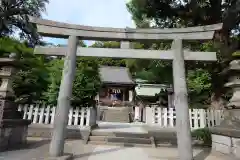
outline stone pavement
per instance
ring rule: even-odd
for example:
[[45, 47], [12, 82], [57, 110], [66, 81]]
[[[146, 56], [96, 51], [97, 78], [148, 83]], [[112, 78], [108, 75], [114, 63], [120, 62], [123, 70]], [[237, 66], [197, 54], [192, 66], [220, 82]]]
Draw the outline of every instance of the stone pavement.
[[[84, 145], [81, 140], [67, 140], [65, 147], [65, 153], [74, 153], [74, 159], [77, 160], [101, 160], [101, 159], [105, 160], [109, 159], [120, 160], [130, 160], [134, 159], [141, 160], [177, 160], [178, 153], [176, 148], [168, 148], [164, 147], [158, 148], [147, 148], [125, 147], [116, 146], [96, 145]], [[47, 157], [48, 153], [49, 141], [47, 140], [43, 140], [31, 139], [29, 142], [29, 146], [25, 149], [9, 151], [0, 153], [0, 160], [43, 160]], [[207, 149], [195, 149], [194, 152], [195, 160], [234, 160], [234, 158], [218, 153], [212, 153]]]

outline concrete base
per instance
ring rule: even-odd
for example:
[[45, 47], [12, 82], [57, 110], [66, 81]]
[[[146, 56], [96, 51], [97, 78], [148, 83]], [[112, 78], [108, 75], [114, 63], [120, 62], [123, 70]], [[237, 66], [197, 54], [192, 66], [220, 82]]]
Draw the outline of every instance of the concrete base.
[[18, 146], [16, 145], [21, 145], [26, 143], [27, 141], [27, 132], [28, 126], [18, 126], [14, 127], [4, 127], [0, 128], [0, 151], [2, 151]]
[[212, 134], [212, 150], [220, 152], [226, 154], [232, 154], [236, 156], [238, 158], [240, 158], [240, 138], [235, 138], [228, 136]]
[[73, 154], [66, 154], [60, 157], [48, 157], [44, 159], [48, 160], [73, 160], [74, 157]]

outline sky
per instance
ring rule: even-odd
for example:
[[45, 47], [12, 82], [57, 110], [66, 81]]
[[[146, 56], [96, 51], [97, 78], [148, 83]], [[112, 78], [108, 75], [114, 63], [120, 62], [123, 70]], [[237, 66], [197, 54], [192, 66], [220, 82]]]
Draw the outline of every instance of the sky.
[[[130, 14], [127, 10], [126, 5], [127, 0], [50, 0], [49, 4], [46, 7], [46, 13], [43, 13], [43, 18], [58, 21], [75, 24], [95, 26], [106, 27], [114, 27], [121, 28], [130, 27], [134, 28], [135, 26]], [[66, 44], [66, 40], [62, 39], [44, 38], [44, 40], [55, 44]], [[90, 44], [89, 40], [86, 44]]]

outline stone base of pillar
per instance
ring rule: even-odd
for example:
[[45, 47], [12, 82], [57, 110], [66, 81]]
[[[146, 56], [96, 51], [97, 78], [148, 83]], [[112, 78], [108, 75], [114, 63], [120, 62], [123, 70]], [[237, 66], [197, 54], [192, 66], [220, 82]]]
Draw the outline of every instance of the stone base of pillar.
[[24, 145], [27, 143], [28, 125], [32, 122], [28, 120], [18, 119], [14, 119], [16, 120], [4, 120], [1, 122], [0, 131], [0, 151], [4, 151], [7, 150], [12, 149], [19, 146], [20, 145]]
[[218, 126], [214, 127], [210, 129], [212, 134], [212, 150], [220, 152], [226, 154], [232, 154], [236, 156], [238, 158], [240, 158], [240, 109], [233, 109], [231, 110], [226, 110], [224, 114], [224, 119], [222, 123]]

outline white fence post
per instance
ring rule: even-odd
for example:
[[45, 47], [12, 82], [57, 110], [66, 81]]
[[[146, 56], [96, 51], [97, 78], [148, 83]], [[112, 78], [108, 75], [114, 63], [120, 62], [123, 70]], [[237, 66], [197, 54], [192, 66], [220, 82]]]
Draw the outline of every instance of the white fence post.
[[79, 108], [76, 108], [74, 111], [74, 125], [78, 125], [79, 113]]
[[168, 126], [168, 112], [167, 108], [163, 108], [163, 117], [164, 115], [163, 120], [163, 126], [166, 127]]
[[170, 127], [174, 127], [174, 113], [173, 108], [169, 108], [169, 119]]
[[44, 124], [49, 124], [50, 114], [50, 106], [48, 105], [46, 109], [45, 117], [45, 121]]
[[30, 105], [29, 111], [28, 112], [27, 119], [30, 120], [32, 119], [33, 111], [34, 107], [33, 109], [33, 105]]
[[26, 105], [28, 104], [24, 105], [23, 111], [24, 109], [24, 114], [23, 119], [27, 119], [27, 114], [28, 116], [27, 112], [28, 114], [28, 105]]
[[193, 112], [193, 125], [194, 123], [193, 129], [198, 129], [199, 128], [198, 121], [199, 120], [198, 109], [194, 109]]
[[51, 123], [49, 124], [53, 124], [54, 123], [54, 119], [56, 110], [56, 107], [52, 107], [51, 110]]
[[81, 112], [80, 121], [80, 126], [84, 126], [85, 112], [85, 108], [81, 108]]
[[73, 108], [70, 108], [69, 112], [68, 125], [71, 126], [72, 125], [73, 117]]
[[39, 104], [37, 104], [35, 108], [34, 114], [33, 123], [37, 123], [39, 115], [38, 116], [39, 112], [38, 114], [39, 106]]
[[200, 114], [199, 112], [200, 116], [200, 128], [202, 128], [206, 127], [206, 117], [207, 119], [206, 115], [206, 111], [204, 109], [200, 109]]
[[158, 122], [157, 122], [161, 127], [162, 125], [162, 108], [160, 107], [157, 108], [158, 113], [157, 115], [158, 119]]
[[153, 113], [155, 112], [153, 112], [155, 108], [156, 107], [152, 107], [152, 108], [148, 106], [146, 108], [146, 122], [147, 124], [151, 124], [155, 122], [154, 121], [155, 115]]
[[140, 111], [138, 106], [135, 106], [134, 111], [134, 121], [139, 121], [140, 119]]
[[41, 124], [43, 124], [43, 121], [45, 117], [44, 118], [45, 105], [44, 103], [40, 109], [39, 120], [40, 125]]

